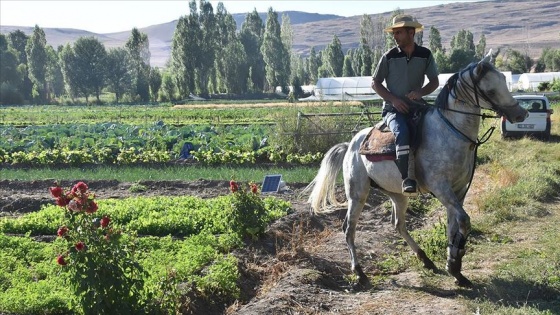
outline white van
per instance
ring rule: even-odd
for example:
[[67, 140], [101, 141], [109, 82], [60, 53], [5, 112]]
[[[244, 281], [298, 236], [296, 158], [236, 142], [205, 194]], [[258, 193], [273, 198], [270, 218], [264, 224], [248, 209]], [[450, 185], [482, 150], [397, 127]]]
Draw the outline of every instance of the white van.
[[545, 95], [527, 94], [521, 94], [513, 96], [523, 108], [527, 109], [529, 113], [528, 117], [521, 123], [511, 123], [504, 117], [502, 117], [501, 132], [503, 138], [510, 137], [519, 137], [527, 135], [539, 137], [544, 140], [549, 140], [551, 131], [551, 115], [553, 111], [550, 106], [550, 103], [548, 99]]

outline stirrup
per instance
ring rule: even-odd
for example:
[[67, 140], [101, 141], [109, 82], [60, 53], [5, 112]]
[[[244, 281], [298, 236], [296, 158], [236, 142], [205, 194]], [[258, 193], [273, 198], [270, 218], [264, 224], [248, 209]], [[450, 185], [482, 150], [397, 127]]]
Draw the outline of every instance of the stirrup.
[[406, 195], [412, 195], [417, 193], [417, 185], [415, 180], [408, 178], [407, 178], [403, 180], [402, 185], [402, 193]]

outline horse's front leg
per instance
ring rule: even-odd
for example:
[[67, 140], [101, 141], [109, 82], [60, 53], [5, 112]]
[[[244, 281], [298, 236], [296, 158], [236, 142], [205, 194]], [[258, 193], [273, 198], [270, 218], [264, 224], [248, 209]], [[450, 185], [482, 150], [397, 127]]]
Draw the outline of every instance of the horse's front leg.
[[467, 287], [472, 286], [472, 282], [462, 275], [461, 271], [462, 265], [462, 259], [466, 252], [466, 247], [467, 239], [471, 228], [470, 219], [468, 215], [460, 205], [456, 207], [448, 208], [448, 229], [447, 234], [449, 242], [448, 249], [448, 255], [446, 268], [450, 275], [456, 278], [456, 283], [460, 286]]

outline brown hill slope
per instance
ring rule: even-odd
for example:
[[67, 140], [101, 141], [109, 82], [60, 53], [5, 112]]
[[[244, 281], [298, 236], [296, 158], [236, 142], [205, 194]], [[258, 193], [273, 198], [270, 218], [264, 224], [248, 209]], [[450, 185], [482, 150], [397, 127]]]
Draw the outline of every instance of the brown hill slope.
[[[544, 47], [560, 48], [560, 22], [557, 15], [560, 10], [560, 2], [553, 0], [522, 1], [516, 0], [496, 0], [488, 1], [452, 3], [415, 9], [408, 9], [404, 12], [413, 15], [425, 26], [424, 44], [428, 42], [428, 31], [432, 25], [441, 32], [443, 46], [449, 47], [450, 39], [461, 29], [469, 30], [473, 33], [475, 45], [481, 35], [485, 33], [488, 48], [499, 49], [511, 48], [527, 53], [533, 58], [538, 58]], [[358, 46], [360, 36], [360, 26], [361, 16], [343, 17], [332, 15], [322, 19], [316, 14], [290, 11], [286, 12], [290, 17], [294, 34], [294, 51], [306, 55], [313, 45], [317, 51], [323, 49], [337, 35], [343, 45], [344, 50]], [[164, 66], [171, 52], [171, 40], [177, 21], [169, 22], [150, 26], [139, 30], [148, 35], [152, 57], [152, 66]], [[81, 36], [95, 36], [107, 47], [123, 46], [131, 32], [124, 32], [105, 34], [97, 34], [77, 29], [44, 28], [48, 43], [54, 47], [62, 44], [71, 43]], [[29, 35], [33, 28], [13, 26], [0, 26], [0, 32], [7, 33], [16, 29], [20, 29]], [[374, 21], [382, 17], [389, 19], [391, 12], [370, 15]], [[364, 13], [368, 12], [368, 6], [374, 6], [374, 2], [364, 2]], [[236, 20], [240, 21], [239, 15], [244, 16], [244, 14], [237, 14]]]

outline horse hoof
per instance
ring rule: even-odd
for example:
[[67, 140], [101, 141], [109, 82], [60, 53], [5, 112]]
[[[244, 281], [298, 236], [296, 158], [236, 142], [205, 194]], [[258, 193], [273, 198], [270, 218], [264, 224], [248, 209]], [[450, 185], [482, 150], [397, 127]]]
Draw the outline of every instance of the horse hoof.
[[460, 274], [456, 276], [455, 284], [461, 287], [469, 287], [467, 288], [473, 287], [473, 283], [461, 274]]
[[428, 258], [428, 257], [422, 249], [421, 248], [417, 254], [417, 256], [423, 263], [423, 267], [432, 271], [435, 273], [439, 270], [437, 268], [435, 265], [432, 260]]
[[361, 267], [362, 266], [356, 266], [353, 270], [354, 273], [357, 277], [357, 283], [354, 284], [353, 287], [354, 290], [360, 290], [368, 288], [370, 286], [370, 282], [368, 278], [363, 271]]

